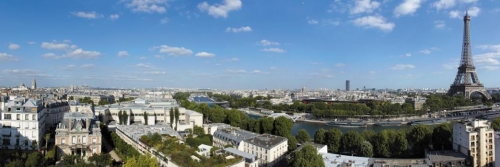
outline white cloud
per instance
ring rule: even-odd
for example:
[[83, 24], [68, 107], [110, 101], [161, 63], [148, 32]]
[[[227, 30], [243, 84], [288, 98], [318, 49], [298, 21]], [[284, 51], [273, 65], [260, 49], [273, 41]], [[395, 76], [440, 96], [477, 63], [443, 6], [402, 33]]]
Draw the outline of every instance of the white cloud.
[[138, 58], [141, 60], [146, 60], [148, 58], [144, 56], [142, 56]]
[[137, 12], [154, 13], [165, 13], [168, 0], [124, 0], [127, 1], [126, 5], [127, 7], [132, 9], [133, 12]]
[[232, 58], [228, 60], [225, 61], [239, 61], [239, 59], [237, 58]]
[[411, 57], [413, 55], [409, 53], [407, 53], [403, 55], [400, 55], [400, 57]]
[[334, 65], [336, 66], [334, 67], [344, 67], [346, 65], [342, 63], [338, 63]]
[[255, 70], [249, 73], [256, 74], [269, 74], [269, 72], [265, 72], [260, 70]]
[[155, 67], [149, 64], [144, 63], [140, 63], [134, 66], [137, 66], [135, 67], [144, 68], [153, 68]]
[[194, 56], [199, 57], [203, 57], [208, 58], [215, 57], [215, 54], [206, 52], [200, 52], [198, 53]]
[[399, 17], [403, 15], [414, 14], [421, 5], [421, 3], [425, 0], [405, 0], [404, 2], [399, 5], [395, 8], [394, 13], [395, 17]]
[[[454, 11], [450, 11], [449, 14], [450, 18], [454, 18], [463, 19], [461, 18], [465, 15], [465, 11], [461, 11], [463, 12], [456, 10], [452, 10]], [[469, 8], [467, 12], [470, 17], [477, 17], [479, 14], [481, 10], [480, 8], [476, 7], [472, 7], [470, 8]]]
[[328, 20], [322, 20], [323, 25], [324, 24], [328, 24], [336, 26], [340, 25], [340, 21], [338, 20], [326, 19]]
[[160, 59], [165, 59], [165, 56], [161, 55], [156, 55], [153, 57]]
[[6, 53], [0, 53], [0, 60], [5, 61], [17, 61], [18, 59], [17, 57], [10, 55]]
[[168, 23], [169, 19], [167, 17], [163, 17], [165, 18], [160, 19], [160, 23], [163, 24], [164, 24]]
[[108, 17], [112, 20], [116, 20], [119, 19], [120, 15], [118, 14], [113, 14]]
[[432, 52], [428, 49], [423, 49], [425, 50], [421, 50], [420, 53], [425, 54], [429, 54]]
[[437, 10], [446, 9], [450, 8], [454, 6], [456, 2], [456, 0], [439, 0], [439, 1], [432, 4], [432, 6], [434, 6]]
[[440, 29], [445, 27], [446, 25], [444, 21], [438, 20], [439, 21], [434, 21], [434, 24], [436, 28], [440, 28]]
[[369, 71], [369, 74], [376, 74], [376, 71]]
[[87, 51], [79, 48], [77, 49], [72, 51], [65, 55], [63, 55], [64, 57], [77, 58], [96, 58], [101, 56], [101, 53], [96, 51]]
[[63, 43], [47, 42], [42, 42], [41, 47], [41, 48], [55, 50], [65, 50], [71, 48], [75, 48], [76, 46], [74, 45], [70, 46], [69, 44]]
[[377, 28], [384, 31], [391, 31], [394, 29], [395, 25], [395, 24], [391, 22], [387, 22], [385, 18], [382, 16], [367, 16], [359, 18], [358, 18], [352, 21], [355, 25], [362, 27], [371, 28]]
[[72, 14], [76, 16], [81, 18], [92, 19], [96, 19], [101, 17], [102, 16], [94, 11], [90, 12], [83, 12], [79, 11], [81, 12], [72, 12]]
[[376, 1], [366, 0], [356, 0], [355, 2], [355, 6], [350, 8], [350, 13], [353, 14], [366, 13], [370, 13], [379, 8], [381, 4], [380, 3]]
[[410, 64], [397, 64], [389, 69], [394, 70], [400, 70], [411, 69], [415, 68], [415, 66]]
[[164, 71], [145, 71], [142, 73], [147, 74], [149, 74], [162, 75], [167, 73]]
[[247, 26], [243, 26], [245, 27], [235, 28], [230, 27], [226, 28], [226, 32], [231, 32], [235, 33], [244, 32], [250, 32], [252, 31], [251, 27]]
[[490, 71], [496, 70], [500, 68], [500, 67], [496, 66], [484, 66], [481, 68], [483, 68]]
[[2, 71], [4, 74], [9, 75], [21, 76], [38, 77], [49, 76], [49, 75], [42, 73], [36, 70], [28, 69], [6, 69]]
[[438, 10], [444, 9], [448, 9], [453, 7], [458, 3], [466, 4], [471, 3], [477, 2], [477, 0], [438, 0], [438, 1], [433, 3], [432, 6], [436, 8]]
[[308, 24], [317, 24], [320, 23], [316, 20], [312, 19], [308, 19]]
[[10, 43], [8, 47], [10, 50], [16, 50], [20, 48], [20, 45], [12, 43]]
[[198, 9], [203, 12], [208, 12], [208, 14], [216, 18], [221, 17], [225, 18], [227, 17], [229, 12], [231, 11], [235, 11], [241, 9], [242, 5], [242, 4], [241, 0], [223, 0], [223, 3], [221, 4], [216, 4], [210, 5], [206, 2], [205, 2], [198, 4]]
[[88, 68], [86, 69], [92, 68], [96, 65], [93, 64], [84, 64], [79, 67], [84, 68]]
[[280, 43], [272, 41], [271, 41], [264, 39], [259, 42], [261, 46], [262, 45], [266, 46], [273, 45], [280, 45]]
[[117, 54], [118, 57], [125, 57], [129, 56], [128, 52], [126, 51], [119, 51]]
[[262, 51], [269, 52], [279, 53], [283, 53], [286, 51], [280, 48], [264, 48], [266, 49], [262, 49]]
[[36, 42], [34, 41], [29, 41], [28, 44], [33, 45], [31, 44], [36, 44]]
[[232, 73], [246, 73], [246, 70], [227, 70], [227, 72]]
[[59, 56], [54, 53], [46, 53], [42, 55], [43, 58], [54, 59], [58, 59], [63, 57], [61, 56]]
[[193, 51], [190, 50], [183, 47], [173, 47], [165, 45], [161, 45], [160, 48], [159, 52], [161, 53], [165, 53], [171, 56], [189, 56], [193, 54]]
[[77, 66], [70, 64], [72, 65], [67, 65], [61, 68], [63, 70], [71, 70], [75, 68]]

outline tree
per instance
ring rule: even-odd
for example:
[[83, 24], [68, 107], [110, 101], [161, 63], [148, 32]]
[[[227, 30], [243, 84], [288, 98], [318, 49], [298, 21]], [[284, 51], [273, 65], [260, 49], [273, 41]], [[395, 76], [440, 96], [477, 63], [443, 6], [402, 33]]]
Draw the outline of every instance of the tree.
[[38, 144], [36, 140], [33, 140], [31, 146], [32, 150], [35, 150], [38, 146]]
[[74, 100], [74, 97], [73, 96], [69, 96], [68, 100]]
[[418, 125], [414, 127], [410, 130], [409, 136], [409, 140], [412, 145], [412, 151], [415, 157], [423, 157], [425, 152], [426, 151], [424, 150], [429, 148], [429, 144], [431, 144], [432, 132], [432, 131], [428, 126]]
[[125, 163], [124, 167], [145, 167], [158, 166], [158, 164], [155, 158], [148, 154], [144, 155], [142, 155], [135, 157], [127, 159]]
[[446, 123], [439, 125], [440, 126], [434, 128], [432, 134], [432, 142], [434, 149], [439, 150], [448, 150], [452, 149], [452, 129], [451, 124], [447, 123]]
[[174, 112], [173, 108], [170, 108], [169, 114], [170, 120], [170, 124], [171, 128], [173, 128], [174, 120]]
[[128, 115], [126, 110], [124, 110], [123, 113], [123, 119], [124, 123], [122, 124], [127, 125], [130, 123], [129, 120]]
[[148, 125], [148, 116], [147, 112], [143, 112], [145, 113], [143, 114], [145, 123], [143, 124]]
[[364, 140], [371, 142], [369, 143], [373, 143], [374, 141], [374, 137], [375, 137], [377, 133], [375, 131], [371, 130], [364, 130], [361, 132], [361, 136], [365, 139]]
[[398, 131], [395, 139], [392, 145], [392, 151], [391, 149], [392, 154], [400, 158], [407, 158], [406, 155], [408, 154], [406, 154], [408, 147], [408, 142], [406, 132], [403, 130], [399, 130], [401, 131]]
[[46, 133], [44, 137], [45, 141], [45, 152], [47, 152], [48, 148], [48, 144], [51, 137], [50, 133]]
[[333, 153], [337, 153], [339, 152], [341, 137], [342, 139], [343, 134], [340, 130], [336, 128], [332, 128], [327, 131], [325, 137], [325, 144], [326, 144], [328, 148], [328, 152]]
[[300, 129], [298, 132], [297, 136], [296, 134], [296, 138], [298, 142], [298, 143], [302, 143], [309, 142], [310, 140], [310, 136], [308, 132], [304, 129]]
[[363, 138], [357, 131], [352, 130], [350, 131], [349, 131], [341, 137], [341, 144], [343, 151], [348, 152], [349, 152], [352, 154], [358, 154], [361, 144], [364, 139]]
[[373, 157], [373, 148], [372, 144], [368, 141], [364, 140], [363, 142], [362, 140], [360, 147], [359, 156], [366, 157]]
[[62, 158], [61, 162], [63, 166], [64, 165], [73, 166], [82, 162], [83, 162], [83, 160], [80, 156], [74, 155], [64, 155]]
[[304, 146], [300, 151], [295, 151], [291, 154], [290, 163], [289, 165], [292, 167], [324, 167], [325, 165], [322, 157], [319, 153], [318, 155], [317, 149], [313, 146], [308, 144], [309, 145]]
[[6, 165], [4, 166], [7, 167], [22, 167], [24, 164], [21, 160], [17, 159], [15, 160], [10, 162]]
[[288, 141], [288, 151], [292, 151], [296, 149], [297, 149], [298, 145], [297, 147], [298, 143], [295, 137], [291, 136], [289, 136], [287, 137]]
[[499, 131], [500, 129], [500, 117], [495, 119], [494, 119], [491, 124], [491, 126], [494, 130], [495, 131]]
[[180, 115], [179, 110], [176, 106], [174, 110], [175, 120], [175, 125], [176, 123], [175, 128], [175, 130], [177, 130], [177, 126], [179, 121], [179, 117]]
[[325, 136], [326, 130], [322, 128], [321, 128], [315, 132], [314, 137], [314, 143], [321, 144], [325, 144], [325, 139], [326, 141]]
[[274, 124], [273, 134], [275, 135], [284, 137], [291, 136], [291, 132], [293, 125], [293, 121], [283, 116], [280, 116], [275, 120], [273, 126]]
[[383, 130], [377, 134], [374, 138], [374, 145], [373, 143], [375, 155], [379, 156], [380, 157], [387, 157], [387, 158], [391, 156], [389, 148], [391, 148], [391, 144], [389, 135], [388, 131], [390, 130]]
[[102, 167], [111, 166], [112, 164], [112, 160], [110, 155], [108, 154], [102, 153], [100, 154], [94, 154], [88, 158], [88, 161], [94, 165], [99, 166], [97, 167]]
[[200, 136], [205, 135], [205, 132], [203, 128], [199, 126], [195, 125], [194, 124], [193, 130], [193, 134]]
[[272, 134], [273, 128], [274, 118], [270, 117], [266, 117], [268, 118], [260, 118], [259, 121], [261, 130], [260, 131], [261, 133], [265, 133]]
[[25, 167], [35, 167], [46, 166], [44, 165], [43, 164], [43, 159], [41, 154], [37, 152], [32, 152], [34, 153], [29, 154], [27, 159], [26, 160], [24, 164]]

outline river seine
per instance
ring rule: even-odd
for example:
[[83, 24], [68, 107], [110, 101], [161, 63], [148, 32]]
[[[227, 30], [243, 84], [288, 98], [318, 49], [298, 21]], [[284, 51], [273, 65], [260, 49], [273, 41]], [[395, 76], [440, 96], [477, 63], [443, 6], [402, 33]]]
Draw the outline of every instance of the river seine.
[[[321, 128], [328, 130], [332, 128], [336, 128], [340, 130], [344, 133], [353, 130], [357, 131], [361, 133], [364, 130], [372, 130], [376, 132], [377, 133], [385, 129], [392, 129], [396, 130], [403, 129], [410, 129], [411, 127], [410, 125], [392, 126], [377, 126], [357, 127], [338, 127], [326, 126], [325, 124], [321, 123], [301, 122], [295, 122], [292, 128], [292, 135], [296, 135], [300, 129], [304, 129], [310, 134], [311, 138], [313, 138], [316, 131]], [[257, 119], [261, 117], [260, 116], [252, 115], [248, 115], [250, 119], [251, 118]]]

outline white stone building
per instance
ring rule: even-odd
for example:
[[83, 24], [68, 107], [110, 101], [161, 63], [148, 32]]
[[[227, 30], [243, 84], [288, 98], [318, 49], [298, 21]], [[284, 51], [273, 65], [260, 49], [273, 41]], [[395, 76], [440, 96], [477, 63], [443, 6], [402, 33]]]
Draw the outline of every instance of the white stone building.
[[453, 123], [453, 150], [460, 152], [472, 158], [474, 167], [495, 166], [495, 154], [494, 131], [489, 121], [485, 120], [473, 120], [469, 121], [457, 122]]
[[63, 121], [58, 125], [56, 129], [55, 142], [55, 146], [57, 146], [57, 154], [60, 158], [65, 155], [76, 155], [80, 156], [84, 159], [86, 159], [94, 154], [101, 154], [102, 136], [100, 128], [99, 123], [91, 112], [69, 112], [64, 114]]
[[285, 154], [288, 150], [288, 139], [284, 137], [267, 134], [262, 134], [251, 138], [245, 139], [242, 144], [244, 149], [242, 151], [255, 155], [256, 155], [259, 160], [259, 165], [273, 166], [283, 159]]
[[67, 101], [57, 100], [55, 101], [51, 101], [46, 103], [45, 105], [45, 109], [44, 109], [46, 117], [45, 120], [45, 124], [46, 128], [53, 127], [58, 126], [56, 125], [63, 121], [64, 113], [66, 113], [70, 111], [70, 107]]
[[21, 97], [17, 97], [7, 101], [7, 103], [3, 103], [1, 114], [0, 123], [0, 127], [1, 135], [0, 145], [7, 149], [13, 149], [17, 148], [24, 149], [38, 149], [41, 144], [40, 141], [44, 141], [43, 137], [45, 133], [45, 115], [44, 108], [42, 104], [41, 100], [37, 100]]
[[[95, 107], [96, 115], [103, 115], [103, 121], [106, 122], [114, 121], [118, 124], [120, 124], [119, 113], [121, 111], [127, 113], [127, 119], [123, 121], [127, 125], [138, 123], [145, 124], [147, 119], [147, 125], [154, 125], [160, 123], [170, 123], [170, 110], [177, 107], [179, 111], [179, 122], [177, 126], [177, 131], [183, 131], [189, 128], [193, 129], [194, 125], [199, 126], [203, 126], [203, 115], [195, 111], [185, 109], [180, 107], [176, 102], [171, 100], [163, 101], [159, 101], [149, 102], [148, 100], [140, 99], [136, 99], [135, 101], [127, 103], [115, 104], [111, 105], [108, 107]], [[146, 112], [147, 117], [143, 116]]]

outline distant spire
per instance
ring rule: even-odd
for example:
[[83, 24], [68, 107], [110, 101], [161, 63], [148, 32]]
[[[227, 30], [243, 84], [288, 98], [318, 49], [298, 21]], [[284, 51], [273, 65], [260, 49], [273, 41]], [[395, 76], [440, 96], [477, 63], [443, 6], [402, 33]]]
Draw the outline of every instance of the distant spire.
[[466, 16], [468, 16], [468, 6], [466, 6]]

